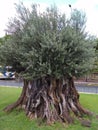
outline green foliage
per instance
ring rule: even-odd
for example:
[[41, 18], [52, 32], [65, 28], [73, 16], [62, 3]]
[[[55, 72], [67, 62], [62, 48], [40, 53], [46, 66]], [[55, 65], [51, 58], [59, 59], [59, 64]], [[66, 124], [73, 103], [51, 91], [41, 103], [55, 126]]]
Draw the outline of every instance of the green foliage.
[[9, 38], [10, 40], [10, 35], [8, 35], [6, 34], [5, 36], [0, 38], [0, 45], [4, 44]]
[[93, 64], [94, 60], [94, 55], [95, 51], [94, 46], [94, 39], [90, 36], [87, 35], [84, 30], [85, 24], [85, 14], [77, 10], [73, 10], [70, 20], [66, 19], [66, 18], [65, 14], [60, 13], [56, 6], [52, 6], [51, 8], [47, 8], [45, 12], [41, 13], [38, 10], [38, 6], [36, 5], [32, 5], [32, 10], [30, 11], [22, 4], [16, 6], [18, 16], [9, 21], [8, 31], [11, 36], [11, 37], [5, 44], [1, 46], [0, 51], [0, 59], [3, 64], [14, 66], [13, 67], [17, 72], [21, 72], [21, 75], [25, 77], [26, 78], [35, 78], [44, 76], [49, 75], [54, 76], [58, 78], [65, 76], [79, 76], [85, 73], [91, 69], [92, 69]]
[[95, 59], [94, 66], [92, 70], [92, 73], [98, 73], [98, 38], [96, 38], [95, 41], [96, 44], [95, 49], [95, 55], [96, 55]]

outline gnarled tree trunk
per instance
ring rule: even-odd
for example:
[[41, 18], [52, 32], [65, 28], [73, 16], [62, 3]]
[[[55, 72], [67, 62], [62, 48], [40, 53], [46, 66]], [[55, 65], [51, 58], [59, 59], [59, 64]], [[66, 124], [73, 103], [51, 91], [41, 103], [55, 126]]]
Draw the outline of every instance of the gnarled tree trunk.
[[37, 79], [30, 81], [24, 80], [24, 86], [21, 95], [18, 100], [14, 103], [8, 106], [4, 109], [7, 112], [12, 110], [12, 109], [17, 107], [20, 106], [26, 111], [26, 115], [31, 119], [36, 118], [40, 118], [44, 120], [49, 124], [53, 123], [56, 121], [71, 123], [73, 123], [73, 114], [77, 116], [77, 117], [81, 117], [85, 114], [90, 115], [91, 113], [87, 110], [86, 110], [80, 105], [79, 100], [79, 95], [74, 85], [74, 82], [72, 77], [64, 79], [58, 79], [47, 76], [48, 77], [45, 77]]

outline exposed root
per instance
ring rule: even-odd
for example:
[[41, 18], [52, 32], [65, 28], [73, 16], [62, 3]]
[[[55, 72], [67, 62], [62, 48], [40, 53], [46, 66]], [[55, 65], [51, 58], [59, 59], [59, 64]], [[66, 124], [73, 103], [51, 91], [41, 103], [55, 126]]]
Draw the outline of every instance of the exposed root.
[[79, 102], [79, 94], [78, 94], [73, 81], [72, 77], [68, 78], [65, 79], [67, 80], [61, 79], [57, 79], [49, 77], [43, 77], [45, 78], [41, 78], [31, 81], [24, 81], [24, 85], [22, 93], [19, 99], [14, 104], [10, 105], [3, 110], [8, 111], [6, 112], [10, 111], [20, 105], [21, 105], [24, 110], [26, 111], [26, 115], [31, 119], [37, 118], [41, 118], [41, 119], [46, 121], [48, 123], [46, 124], [51, 124], [57, 121], [61, 122], [72, 123], [74, 122], [73, 116], [72, 116], [73, 114], [78, 117], [82, 117], [84, 114], [89, 115], [92, 113], [87, 110], [83, 109]]
[[13, 110], [15, 108], [19, 106], [23, 106], [23, 105], [25, 101], [27, 88], [28, 87], [28, 83], [25, 79], [24, 81], [24, 84], [21, 95], [20, 96], [16, 102], [12, 104], [9, 105], [3, 109], [5, 112], [9, 112]]

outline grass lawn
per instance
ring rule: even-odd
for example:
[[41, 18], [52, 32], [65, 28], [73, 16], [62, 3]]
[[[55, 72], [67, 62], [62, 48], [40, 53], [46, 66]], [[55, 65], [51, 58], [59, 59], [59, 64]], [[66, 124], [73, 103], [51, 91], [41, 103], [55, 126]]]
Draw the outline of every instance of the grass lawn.
[[[37, 121], [36, 120], [32, 120], [32, 121], [28, 119], [25, 115], [25, 113], [21, 110], [17, 110], [17, 109], [12, 111], [11, 113], [7, 113], [3, 112], [3, 110], [2, 109], [9, 104], [10, 104], [16, 101], [16, 100], [19, 96], [21, 92], [21, 88], [14, 88], [4, 87], [0, 87], [0, 130], [98, 130], [98, 119], [93, 118], [92, 120], [91, 118], [92, 122], [92, 126], [89, 128], [81, 126], [81, 125], [78, 121], [74, 121], [76, 122], [72, 125], [68, 125], [70, 126], [65, 125], [65, 126], [59, 123], [54, 124], [50, 126], [45, 126], [47, 125], [43, 124], [40, 126], [39, 126]], [[98, 95], [82, 94], [80, 94], [80, 101], [83, 106], [88, 109], [98, 114]]]

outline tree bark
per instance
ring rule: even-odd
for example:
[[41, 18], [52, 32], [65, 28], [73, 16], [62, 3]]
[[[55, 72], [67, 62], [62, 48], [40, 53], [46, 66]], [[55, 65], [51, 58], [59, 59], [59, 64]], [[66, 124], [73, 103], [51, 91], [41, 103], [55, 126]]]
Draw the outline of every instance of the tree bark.
[[6, 112], [10, 111], [15, 108], [19, 106], [21, 106], [25, 111], [27, 116], [31, 119], [36, 118], [41, 118], [44, 122], [44, 120], [49, 124], [53, 123], [57, 121], [69, 123], [73, 123], [74, 121], [74, 119], [72, 115], [74, 115], [77, 117], [83, 117], [84, 114], [89, 115], [92, 113], [82, 107], [79, 101], [79, 95], [74, 85], [74, 82], [72, 77], [64, 79], [55, 79], [57, 78], [46, 76], [48, 77], [45, 77], [37, 79], [30, 81], [24, 80], [24, 86], [21, 94], [18, 100], [14, 103], [8, 106], [4, 109]]
[[9, 112], [13, 110], [15, 108], [21, 105], [22, 107], [23, 103], [24, 101], [25, 103], [26, 94], [28, 85], [28, 81], [24, 80], [24, 85], [20, 96], [16, 102], [12, 104], [11, 104], [4, 108], [4, 109], [5, 112]]

